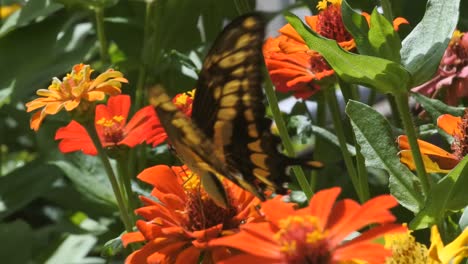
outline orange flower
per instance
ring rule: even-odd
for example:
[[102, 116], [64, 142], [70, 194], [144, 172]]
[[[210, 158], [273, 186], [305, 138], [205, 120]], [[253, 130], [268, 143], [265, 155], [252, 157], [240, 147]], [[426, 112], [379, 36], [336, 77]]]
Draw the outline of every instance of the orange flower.
[[[172, 100], [176, 107], [186, 115], [190, 117], [192, 113], [192, 106], [195, 94], [195, 88], [194, 90], [182, 93], [176, 95]], [[153, 147], [158, 145], [166, 141], [168, 137], [164, 129], [159, 120], [153, 125], [152, 133], [148, 136], [148, 141], [147, 139], [148, 144], [152, 144]]]
[[[341, 189], [337, 187], [318, 192], [313, 197], [308, 207], [294, 211], [293, 205], [282, 202], [280, 196], [262, 203], [262, 209], [268, 222], [251, 223], [241, 226], [241, 231], [237, 234], [220, 238], [209, 243], [213, 246], [230, 246], [243, 252], [225, 260], [221, 263], [325, 263], [363, 262], [370, 263], [383, 263], [386, 257], [391, 256], [391, 251], [384, 248], [384, 245], [374, 243], [373, 240], [386, 234], [407, 231], [402, 225], [394, 224], [395, 218], [389, 209], [397, 205], [397, 201], [391, 195], [384, 195], [372, 199], [361, 206], [352, 200], [346, 199], [336, 202]], [[359, 236], [346, 240], [352, 233], [373, 223], [381, 225], [364, 232]]]
[[61, 81], [57, 78], [53, 78], [52, 84], [46, 89], [39, 89], [36, 94], [42, 97], [26, 103], [27, 113], [43, 107], [43, 109], [35, 113], [32, 117], [30, 124], [31, 129], [37, 131], [46, 115], [52, 115], [57, 113], [64, 108], [68, 111], [76, 110], [83, 111], [87, 110], [89, 106], [89, 102], [101, 100], [105, 99], [105, 94], [113, 95], [120, 94], [121, 83], [127, 83], [127, 79], [123, 78], [123, 73], [110, 69], [100, 75], [95, 79], [91, 79], [92, 70], [89, 65], [79, 64], [73, 66], [72, 72], [68, 74]]
[[[437, 120], [437, 126], [447, 133], [453, 136], [454, 140], [451, 147], [453, 152], [451, 153], [444, 150], [432, 144], [422, 140], [418, 140], [418, 143], [426, 171], [430, 173], [447, 173], [457, 165], [464, 156], [468, 154], [468, 135], [466, 134], [468, 130], [468, 110], [465, 110], [465, 114], [463, 118], [454, 116], [447, 114], [440, 116]], [[411, 170], [415, 170], [414, 160], [412, 156], [407, 136], [403, 135], [398, 137], [397, 141], [401, 150], [399, 153], [400, 157], [400, 161], [410, 168]]]
[[[273, 83], [278, 91], [283, 92], [287, 92], [292, 91], [297, 98], [308, 98], [320, 90], [320, 85], [319, 81], [334, 74], [334, 72], [326, 62], [324, 58], [315, 51], [309, 49], [301, 37], [289, 23], [279, 30], [281, 36], [267, 39], [263, 47], [263, 51], [265, 62]], [[318, 15], [305, 17], [306, 22], [311, 29], [321, 35], [327, 38], [336, 40], [339, 45], [344, 49], [348, 51], [355, 50], [356, 44], [351, 35], [347, 32], [342, 20], [340, 0], [321, 0], [317, 7], [320, 10]], [[408, 23], [404, 18], [397, 18], [394, 23], [394, 28], [403, 23]], [[369, 19], [369, 14], [362, 14]]]
[[[136, 112], [132, 118], [127, 124], [128, 115], [131, 104], [129, 95], [117, 95], [109, 98], [107, 105], [96, 105], [95, 126], [103, 147], [109, 148], [121, 145], [125, 145], [131, 147], [141, 143], [146, 140], [146, 135], [150, 133], [153, 125], [158, 121], [154, 110], [152, 106], [145, 107]], [[85, 128], [77, 122], [73, 120], [68, 125], [57, 130], [55, 140], [61, 140], [59, 144], [59, 148], [61, 152], [66, 153], [77, 151], [81, 151], [86, 154], [91, 155], [96, 155], [97, 151]]]
[[147, 169], [138, 175], [139, 179], [154, 186], [152, 193], [160, 202], [144, 197], [139, 198], [144, 202], [144, 207], [137, 209], [136, 213], [145, 219], [136, 221], [137, 232], [124, 234], [122, 238], [124, 246], [134, 242], [147, 242], [142, 248], [132, 253], [126, 260], [126, 264], [161, 263], [198, 263], [203, 255], [203, 263], [216, 263], [219, 259], [230, 255], [230, 251], [225, 247], [218, 247], [212, 248], [207, 245], [211, 241], [216, 241], [220, 237], [237, 232], [240, 224], [262, 220], [254, 207], [261, 202], [255, 197], [227, 180], [223, 182], [227, 193], [230, 198], [230, 206], [226, 209], [219, 207], [204, 191], [200, 184], [199, 178], [185, 167], [170, 167], [163, 165], [159, 165]]

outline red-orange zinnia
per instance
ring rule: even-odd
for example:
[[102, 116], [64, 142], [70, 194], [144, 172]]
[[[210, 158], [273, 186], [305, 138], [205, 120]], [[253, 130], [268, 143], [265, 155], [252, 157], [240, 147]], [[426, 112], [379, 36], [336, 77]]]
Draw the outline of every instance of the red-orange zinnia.
[[[453, 152], [452, 153], [445, 151], [445, 150], [423, 140], [418, 140], [418, 143], [426, 171], [430, 173], [437, 173], [439, 172], [446, 173], [455, 167], [464, 156], [468, 154], [468, 110], [465, 110], [465, 115], [462, 117], [457, 117], [447, 114], [440, 116], [437, 120], [437, 126], [450, 135], [454, 136], [454, 140], [451, 147]], [[412, 156], [407, 136], [401, 134], [397, 140], [401, 150], [399, 153], [401, 162], [408, 166], [411, 170], [415, 170], [414, 160]]]
[[37, 131], [46, 115], [52, 115], [57, 113], [64, 108], [68, 112], [76, 109], [81, 110], [85, 110], [89, 108], [88, 102], [103, 100], [106, 94], [113, 95], [120, 94], [121, 83], [128, 83], [121, 72], [110, 69], [96, 77], [96, 79], [91, 79], [92, 70], [89, 65], [82, 64], [78, 64], [72, 67], [72, 72], [66, 75], [61, 82], [58, 78], [53, 78], [52, 84], [46, 89], [39, 89], [36, 94], [42, 97], [26, 103], [27, 113], [43, 107], [43, 109], [37, 112], [32, 116], [30, 124], [31, 128]]
[[[283, 92], [287, 92], [292, 91], [295, 97], [300, 98], [307, 98], [313, 95], [320, 90], [320, 86], [319, 81], [334, 74], [333, 70], [326, 62], [322, 56], [315, 51], [309, 49], [301, 37], [289, 23], [279, 30], [281, 36], [267, 39], [263, 47], [263, 51], [265, 62], [273, 83], [278, 91]], [[317, 7], [320, 10], [318, 15], [305, 17], [306, 22], [311, 29], [321, 35], [327, 38], [336, 40], [339, 45], [344, 49], [349, 51], [353, 50], [357, 45], [351, 35], [347, 32], [342, 20], [340, 0], [321, 0]], [[400, 24], [409, 22], [402, 18], [397, 18], [394, 22], [394, 28], [398, 28]], [[367, 20], [370, 15], [363, 13]]]
[[[195, 88], [194, 90], [178, 94], [172, 99], [172, 101], [176, 107], [186, 115], [190, 117], [192, 113], [192, 106], [195, 94]], [[162, 125], [159, 120], [153, 125], [152, 133], [148, 136], [148, 141], [147, 139], [148, 144], [152, 144], [153, 147], [158, 145], [166, 141], [168, 137]]]
[[[313, 196], [308, 207], [294, 211], [293, 204], [281, 202], [281, 197], [276, 197], [263, 203], [261, 207], [268, 222], [251, 223], [241, 226], [241, 231], [235, 235], [223, 237], [211, 242], [211, 246], [228, 246], [240, 250], [242, 253], [229, 258], [220, 263], [253, 263], [257, 264], [266, 263], [349, 263], [355, 261], [370, 263], [384, 263], [386, 257], [391, 256], [391, 251], [384, 248], [382, 244], [374, 243], [374, 239], [389, 233], [403, 232], [407, 229], [401, 225], [392, 223], [396, 219], [389, 210], [398, 204], [394, 197], [388, 195], [378, 196], [361, 205], [350, 199], [336, 201], [341, 189], [337, 187], [318, 192]], [[347, 241], [346, 238], [356, 231], [371, 224], [381, 224], [364, 232], [359, 236]]]
[[158, 165], [147, 169], [138, 175], [139, 179], [154, 186], [152, 193], [160, 202], [144, 197], [140, 197], [145, 206], [134, 211], [146, 220], [136, 221], [137, 232], [123, 234], [122, 239], [125, 246], [134, 242], [147, 242], [142, 248], [132, 253], [126, 260], [126, 264], [161, 263], [200, 263], [200, 257], [204, 257], [202, 263], [216, 263], [220, 259], [232, 254], [226, 247], [218, 247], [212, 248], [208, 246], [209, 242], [238, 231], [239, 225], [246, 223], [263, 219], [254, 208], [261, 202], [255, 197], [227, 180], [223, 182], [231, 204], [227, 209], [219, 207], [204, 191], [200, 184], [199, 178], [185, 167], [170, 167], [163, 165]]
[[[157, 121], [154, 109], [150, 106], [145, 107], [136, 112], [127, 124], [128, 115], [131, 104], [130, 96], [126, 95], [118, 95], [110, 97], [106, 105], [101, 104], [96, 106], [95, 122], [95, 126], [103, 147], [108, 148], [120, 145], [124, 145], [132, 147], [143, 142], [147, 139], [147, 135], [151, 133], [152, 127]], [[84, 127], [73, 119], [68, 125], [57, 130], [55, 139], [60, 140], [59, 147], [60, 151], [64, 153], [79, 151], [89, 155], [96, 155], [97, 151], [89, 135]]]

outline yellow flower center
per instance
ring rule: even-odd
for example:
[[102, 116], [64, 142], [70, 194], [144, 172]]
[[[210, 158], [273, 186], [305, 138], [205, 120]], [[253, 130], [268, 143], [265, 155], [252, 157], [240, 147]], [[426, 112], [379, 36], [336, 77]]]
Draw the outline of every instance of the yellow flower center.
[[114, 116], [110, 119], [102, 118], [97, 121], [96, 124], [103, 127], [103, 130], [105, 143], [116, 144], [121, 141], [124, 137], [123, 122], [125, 118], [123, 116], [119, 115], [120, 116]]
[[316, 217], [314, 216], [290, 216], [279, 221], [279, 231], [273, 236], [280, 246], [280, 250], [283, 254], [288, 263], [329, 263], [330, 259], [330, 252], [327, 238], [328, 236], [328, 231], [321, 228]]
[[327, 9], [329, 5], [341, 5], [342, 0], [320, 0], [317, 5], [317, 9], [320, 11], [326, 10]]
[[409, 231], [406, 233], [389, 234], [385, 235], [385, 248], [392, 250], [392, 256], [386, 259], [386, 264], [401, 264], [405, 263], [424, 264], [434, 264], [438, 263], [428, 257], [428, 250], [426, 246], [415, 241], [415, 239]]

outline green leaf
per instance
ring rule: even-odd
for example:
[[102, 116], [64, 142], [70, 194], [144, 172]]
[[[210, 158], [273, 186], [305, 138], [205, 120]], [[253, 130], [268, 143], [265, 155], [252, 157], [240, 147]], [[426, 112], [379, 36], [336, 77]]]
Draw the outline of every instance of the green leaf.
[[0, 250], [0, 258], [2, 261], [2, 263], [28, 263], [31, 257], [32, 253], [32, 243], [33, 239], [31, 227], [25, 222], [21, 220], [17, 220], [9, 223], [0, 223], [0, 241], [3, 241]]
[[[339, 142], [337, 136], [331, 132], [323, 128], [318, 126], [312, 125], [313, 133], [336, 146], [339, 147]], [[356, 155], [356, 151], [355, 147], [349, 144], [347, 144], [347, 148], [349, 152], [352, 156], [355, 156]]]
[[[12, 87], [11, 102], [15, 103], [19, 101], [24, 101], [38, 89], [47, 87], [53, 77], [70, 71], [73, 65], [82, 61], [91, 48], [94, 43], [94, 39], [87, 37], [89, 33], [90, 23], [88, 26], [82, 25], [82, 29], [75, 32], [76, 26], [72, 24], [74, 20], [83, 18], [78, 15], [71, 15], [64, 12], [59, 12], [39, 23], [32, 24], [18, 29], [1, 38], [0, 45], [0, 57], [2, 62], [0, 65], [0, 89], [8, 88]], [[31, 36], [34, 36], [34, 42], [31, 42]]]
[[351, 8], [347, 2], [347, 1], [343, 0], [341, 5], [342, 15], [343, 22], [347, 30], [352, 36], [356, 43], [357, 48], [360, 54], [367, 55], [375, 55], [374, 50], [370, 44], [368, 38], [369, 26], [365, 17]]
[[0, 39], [9, 32], [19, 27], [27, 25], [37, 19], [46, 17], [59, 10], [63, 8], [63, 5], [54, 2], [50, 0], [36, 0], [32, 1], [26, 1], [24, 6], [17, 12], [14, 13], [5, 20], [0, 28]]
[[444, 114], [450, 114], [454, 116], [463, 116], [465, 108], [463, 107], [453, 107], [445, 104], [439, 100], [435, 99], [432, 99], [418, 93], [411, 93], [411, 94], [415, 99], [417, 102], [421, 104], [424, 109], [428, 112], [434, 122], [436, 121], [438, 117]]
[[383, 169], [389, 173], [389, 185], [392, 195], [396, 197], [401, 205], [413, 212], [419, 212], [424, 200], [422, 195], [420, 183], [414, 174], [405, 166], [401, 163], [397, 154], [398, 150], [395, 143], [395, 139], [391, 132], [391, 128], [387, 120], [372, 108], [362, 103], [356, 101], [350, 100], [347, 105], [345, 111], [350, 118], [357, 142], [361, 147], [361, 152], [365, 159], [366, 166]]
[[378, 13], [377, 9], [374, 9], [371, 16], [371, 27], [369, 31], [369, 41], [375, 51], [376, 56], [390, 60], [397, 63], [400, 63], [401, 57], [400, 58], [401, 41], [398, 34], [395, 31], [392, 24], [382, 15]]
[[104, 264], [106, 262], [102, 259], [98, 258], [85, 258], [93, 248], [97, 241], [96, 237], [90, 234], [76, 235], [72, 235], [68, 235], [61, 245], [57, 249], [50, 258], [47, 259], [46, 263], [50, 264], [69, 263], [94, 263], [98, 264], [100, 263]]
[[461, 217], [460, 216], [459, 225], [461, 230], [463, 230], [468, 227], [468, 206], [466, 206], [463, 211], [463, 213]]
[[122, 242], [121, 236], [118, 237], [113, 239], [112, 239], [106, 242], [103, 247], [101, 251], [101, 256], [107, 258], [113, 257], [114, 256], [122, 252], [124, 248]]
[[435, 0], [429, 0], [426, 7], [426, 11], [421, 21], [403, 41], [401, 52], [402, 63], [412, 76], [412, 86], [416, 86], [431, 78], [438, 66], [456, 27], [459, 15], [459, 4], [460, 0], [447, 0], [443, 1]]
[[446, 212], [460, 210], [466, 206], [468, 199], [468, 193], [466, 190], [466, 186], [468, 186], [468, 156], [466, 156], [455, 168], [432, 187], [425, 205], [423, 209], [418, 213], [410, 224], [410, 229], [419, 229], [426, 228], [434, 224], [440, 223], [445, 215]]
[[0, 178], [0, 220], [10, 215], [23, 207], [35, 199], [47, 192], [52, 188], [53, 183], [61, 174], [61, 172], [53, 166], [49, 165], [41, 164], [38, 162], [32, 162]]
[[318, 35], [309, 28], [296, 16], [290, 13], [286, 13], [286, 18], [289, 22], [301, 36], [305, 41], [309, 48], [318, 52], [323, 56], [335, 71], [338, 76], [346, 82], [361, 84], [376, 89], [381, 92], [394, 94], [403, 93], [407, 91], [410, 78], [409, 73], [400, 65], [391, 61], [381, 58], [355, 54], [344, 51], [334, 40], [324, 38]]
[[101, 204], [105, 206], [111, 206], [116, 209], [117, 204], [110, 184], [99, 160], [93, 157], [77, 154], [73, 156], [73, 162], [59, 161], [52, 162], [52, 164], [58, 166], [73, 183], [77, 190], [79, 192], [87, 199], [97, 204]]

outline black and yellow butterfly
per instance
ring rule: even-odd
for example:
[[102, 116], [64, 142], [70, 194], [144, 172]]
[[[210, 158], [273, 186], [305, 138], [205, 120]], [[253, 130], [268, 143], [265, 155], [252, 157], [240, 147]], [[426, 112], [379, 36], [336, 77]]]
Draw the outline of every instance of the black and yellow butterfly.
[[304, 164], [317, 168], [322, 167], [320, 162], [306, 162], [301, 159], [287, 157], [278, 151], [279, 138], [270, 132], [271, 121], [265, 117], [264, 95], [262, 89], [262, 45], [264, 37], [265, 21], [257, 14], [248, 14], [238, 18], [225, 27], [214, 43], [205, 60], [200, 74], [194, 99], [191, 119], [185, 116], [172, 102], [170, 97], [161, 88], [155, 91], [155, 109], [176, 151], [186, 165], [201, 177], [205, 189], [219, 205], [226, 206], [227, 198], [219, 178], [225, 177], [262, 199], [266, 189], [282, 193], [286, 192], [285, 183], [289, 181], [285, 170], [289, 165]]

